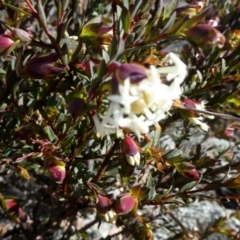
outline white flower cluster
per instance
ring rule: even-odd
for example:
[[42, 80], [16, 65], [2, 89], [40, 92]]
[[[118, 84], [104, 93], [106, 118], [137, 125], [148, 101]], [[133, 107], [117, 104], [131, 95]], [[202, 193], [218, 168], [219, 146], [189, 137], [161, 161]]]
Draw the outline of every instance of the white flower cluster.
[[[164, 119], [172, 106], [175, 99], [179, 99], [182, 92], [181, 89], [181, 84], [184, 80], [187, 74], [187, 69], [185, 64], [180, 60], [178, 56], [173, 53], [168, 54], [169, 63], [174, 65], [158, 68], [151, 66], [149, 70], [146, 69], [148, 77], [137, 83], [131, 83], [129, 78], [118, 84], [118, 93], [114, 95], [109, 95], [110, 104], [105, 116], [99, 115], [100, 116], [95, 115], [93, 118], [97, 133], [101, 136], [117, 132], [120, 128], [125, 128], [129, 129], [139, 137], [143, 134], [147, 134], [149, 131], [149, 126], [153, 125]], [[160, 77], [160, 73], [166, 75], [166, 80], [170, 82], [169, 85], [163, 83]]]

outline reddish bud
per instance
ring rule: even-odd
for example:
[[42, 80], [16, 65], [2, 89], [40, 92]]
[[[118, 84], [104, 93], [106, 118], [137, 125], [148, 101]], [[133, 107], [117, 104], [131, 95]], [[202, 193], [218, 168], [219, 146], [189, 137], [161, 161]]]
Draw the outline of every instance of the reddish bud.
[[77, 98], [75, 99], [69, 103], [68, 108], [67, 106], [68, 111], [72, 116], [74, 118], [80, 115], [82, 112], [85, 106], [85, 104], [84, 100], [80, 98]]
[[48, 164], [48, 171], [49, 177], [57, 183], [62, 184], [66, 176], [66, 174], [65, 163], [63, 161], [55, 160], [50, 160], [50, 162]]
[[195, 166], [187, 162], [179, 162], [181, 163], [176, 163], [174, 164], [178, 172], [185, 177], [192, 179], [197, 181], [198, 180], [200, 179], [201, 175], [199, 171], [197, 170]]
[[127, 193], [128, 194], [122, 194], [117, 197], [116, 202], [115, 202], [113, 207], [117, 215], [123, 215], [128, 213], [133, 210], [133, 209], [135, 205], [135, 200], [133, 196]]
[[222, 48], [224, 45], [226, 40], [223, 34], [216, 29], [212, 26], [208, 24], [199, 24], [186, 31], [186, 35], [189, 41], [194, 43], [195, 44], [199, 47], [204, 48], [210, 48], [216, 45], [220, 48]]
[[1, 203], [3, 207], [3, 208], [7, 215], [8, 215], [16, 221], [19, 222], [19, 219], [24, 219], [26, 215], [26, 214], [20, 206], [15, 199], [4, 199], [2, 196], [1, 198]]
[[51, 54], [44, 56], [34, 58], [27, 62], [26, 66], [25, 67], [26, 74], [30, 77], [35, 79], [39, 79], [50, 78], [54, 77], [64, 70], [67, 67], [59, 66], [55, 66], [56, 63], [59, 57], [59, 55], [55, 53], [51, 53]]
[[126, 135], [123, 143], [123, 147], [125, 152], [128, 163], [133, 166], [138, 166], [140, 163], [140, 157], [139, 148], [135, 141], [130, 137], [131, 136]]
[[2, 52], [6, 50], [14, 44], [12, 43], [14, 43], [12, 39], [11, 40], [8, 36], [2, 35], [0, 35], [0, 52]]
[[97, 195], [97, 199], [96, 208], [98, 212], [102, 214], [106, 214], [111, 208], [112, 206], [112, 202], [108, 197], [98, 194]]
[[131, 83], [138, 83], [142, 80], [146, 78], [147, 78], [147, 72], [145, 67], [136, 63], [129, 63], [131, 64], [125, 63], [127, 64], [122, 64], [118, 67], [116, 69], [114, 73], [114, 77], [115, 77], [117, 81], [121, 82], [128, 78], [129, 78]]

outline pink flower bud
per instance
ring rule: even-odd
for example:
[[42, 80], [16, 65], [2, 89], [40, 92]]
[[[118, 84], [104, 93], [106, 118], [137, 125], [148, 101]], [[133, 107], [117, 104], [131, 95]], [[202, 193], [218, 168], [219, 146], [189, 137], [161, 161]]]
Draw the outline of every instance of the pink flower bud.
[[179, 162], [174, 164], [178, 172], [185, 177], [192, 179], [197, 181], [198, 180], [200, 179], [201, 175], [199, 171], [197, 170], [195, 166], [187, 162]]
[[16, 221], [19, 222], [20, 219], [24, 219], [26, 215], [26, 214], [20, 206], [15, 199], [5, 199], [1, 197], [1, 203], [2, 201], [3, 208], [6, 212], [7, 215], [12, 218]]
[[126, 194], [122, 194], [118, 196], [113, 206], [114, 209], [118, 216], [119, 215], [123, 215], [128, 213], [133, 210], [133, 209], [135, 205], [135, 200], [133, 196], [127, 193]]
[[147, 78], [147, 72], [145, 67], [136, 63], [124, 63], [126, 64], [122, 64], [118, 67], [116, 69], [114, 73], [114, 77], [118, 80], [117, 81], [121, 82], [128, 78], [129, 78], [131, 83], [138, 83], [142, 80], [146, 78]]
[[140, 157], [139, 148], [135, 141], [130, 137], [131, 136], [126, 135], [124, 141], [124, 146], [123, 146], [126, 156], [128, 163], [133, 166], [138, 166], [140, 163]]
[[23, 30], [18, 28], [14, 28], [13, 33], [14, 31], [15, 36], [21, 40], [21, 41], [25, 42], [29, 42], [31, 41], [31, 37], [30, 37], [29, 33]]
[[10, 37], [4, 35], [0, 35], [0, 52], [2, 52], [6, 50], [11, 46], [12, 46], [14, 42], [13, 41], [13, 40], [9, 38]]
[[66, 174], [65, 163], [63, 161], [55, 160], [50, 160], [50, 162], [46, 164], [48, 164], [48, 171], [50, 178], [56, 182], [57, 183], [62, 184], [66, 176]]
[[112, 205], [112, 201], [107, 197], [100, 194], [97, 194], [97, 199], [96, 208], [99, 213], [104, 214], [105, 214], [111, 209]]
[[25, 70], [27, 75], [32, 78], [37, 79], [51, 78], [54, 77], [64, 70], [67, 67], [59, 66], [55, 66], [57, 61], [59, 57], [59, 55], [55, 53], [50, 53], [49, 55], [38, 57], [32, 59], [26, 63]]
[[216, 29], [212, 26], [208, 24], [199, 24], [186, 31], [186, 35], [189, 41], [193, 43], [199, 47], [204, 48], [210, 48], [216, 45], [220, 48], [222, 48], [224, 45], [226, 40], [223, 34]]

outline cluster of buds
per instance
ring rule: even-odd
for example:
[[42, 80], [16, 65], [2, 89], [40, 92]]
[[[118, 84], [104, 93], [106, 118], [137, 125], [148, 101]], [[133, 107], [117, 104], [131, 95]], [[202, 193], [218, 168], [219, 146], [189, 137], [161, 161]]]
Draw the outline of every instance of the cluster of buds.
[[10, 52], [17, 46], [22, 42], [27, 43], [31, 41], [32, 40], [30, 34], [24, 30], [17, 28], [12, 28], [10, 32], [9, 30], [6, 31], [2, 34], [0, 34], [0, 53], [3, 52]]
[[97, 211], [103, 219], [107, 222], [109, 222], [115, 224], [118, 216], [120, 215], [124, 215], [130, 213], [133, 209], [136, 203], [136, 201], [134, 197], [129, 193], [121, 194], [117, 196], [115, 201], [114, 202], [109, 198], [105, 195], [104, 195], [100, 193], [99, 194], [98, 187], [91, 183], [88, 183], [89, 186], [93, 191], [96, 198], [96, 207]]
[[[157, 124], [160, 120], [164, 119], [171, 108], [174, 100], [180, 98], [182, 91], [180, 86], [184, 80], [187, 74], [186, 65], [180, 60], [178, 56], [173, 53], [169, 53], [167, 57], [169, 59], [168, 63], [175, 64], [169, 66], [158, 68], [151, 66], [149, 70], [138, 64], [120, 64], [115, 70], [112, 81], [112, 94], [108, 98], [110, 104], [105, 116], [99, 115], [94, 115], [93, 118], [97, 133], [101, 136], [117, 132], [122, 128], [128, 129], [135, 133], [138, 137], [149, 132], [149, 126]], [[162, 78], [171, 83], [168, 85], [160, 78], [160, 74], [165, 76]]]
[[127, 135], [126, 134], [123, 144], [123, 149], [125, 153], [126, 157], [127, 160], [130, 165], [134, 166], [138, 166], [140, 163], [140, 157], [139, 148], [135, 141], [134, 142], [133, 138]]
[[112, 209], [112, 202], [108, 197], [98, 193], [96, 193], [97, 202], [96, 203], [96, 208], [99, 214], [101, 214], [102, 218], [107, 222], [115, 224], [116, 220], [117, 220], [117, 216], [116, 212]]

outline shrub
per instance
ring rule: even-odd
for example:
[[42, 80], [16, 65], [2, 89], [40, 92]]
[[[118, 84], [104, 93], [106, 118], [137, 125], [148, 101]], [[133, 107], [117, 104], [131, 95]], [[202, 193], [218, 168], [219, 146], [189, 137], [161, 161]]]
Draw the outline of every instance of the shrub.
[[[1, 14], [0, 31], [0, 52], [2, 60], [0, 64], [0, 118], [1, 178], [0, 193], [2, 211], [14, 224], [12, 230], [2, 228], [2, 236], [23, 239], [56, 239], [59, 232], [62, 239], [94, 238], [89, 230], [96, 223], [110, 222], [121, 228], [120, 232], [108, 237], [120, 235], [130, 236], [134, 239], [153, 239], [157, 228], [168, 228], [167, 224], [156, 224], [157, 219], [167, 212], [180, 227], [176, 226], [171, 239], [193, 239], [194, 235], [204, 237], [214, 232], [221, 232], [228, 236], [237, 238], [237, 233], [221, 225], [221, 220], [203, 233], [186, 229], [172, 212], [173, 208], [187, 205], [195, 198], [203, 199], [208, 198], [219, 202], [221, 198], [214, 195], [209, 196], [208, 192], [224, 187], [238, 189], [240, 185], [239, 163], [233, 151], [238, 139], [236, 132], [239, 127], [239, 47], [240, 43], [239, 4], [225, 1], [188, 1], [188, 5], [179, 7], [178, 1], [146, 1], [142, 0], [82, 1], [5, 1], [0, 3]], [[217, 146], [203, 146], [206, 141], [214, 137], [226, 139], [231, 142], [228, 149], [216, 152]], [[76, 224], [79, 214], [84, 222], [82, 227]], [[239, 199], [237, 192], [231, 199]], [[201, 135], [201, 141], [196, 140], [196, 135]]]

